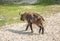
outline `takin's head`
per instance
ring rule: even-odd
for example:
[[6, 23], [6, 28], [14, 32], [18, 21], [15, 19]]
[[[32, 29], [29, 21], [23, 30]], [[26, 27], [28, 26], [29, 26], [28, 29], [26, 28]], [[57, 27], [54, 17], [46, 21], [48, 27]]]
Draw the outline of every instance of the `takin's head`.
[[22, 13], [24, 14], [21, 14], [20, 20], [24, 21], [26, 18], [26, 13]]

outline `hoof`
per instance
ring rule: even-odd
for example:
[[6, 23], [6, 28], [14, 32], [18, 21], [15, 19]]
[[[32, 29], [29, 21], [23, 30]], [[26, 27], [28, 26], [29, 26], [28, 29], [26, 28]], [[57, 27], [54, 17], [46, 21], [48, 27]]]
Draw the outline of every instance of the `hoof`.
[[25, 31], [27, 31], [26, 28]]
[[30, 32], [33, 33], [33, 31]]
[[41, 34], [40, 32], [39, 34]]
[[44, 34], [43, 32], [42, 34]]

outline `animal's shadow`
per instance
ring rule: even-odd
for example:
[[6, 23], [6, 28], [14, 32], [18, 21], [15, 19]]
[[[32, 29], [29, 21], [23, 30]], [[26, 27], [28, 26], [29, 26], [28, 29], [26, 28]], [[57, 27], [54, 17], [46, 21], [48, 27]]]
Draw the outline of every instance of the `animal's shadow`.
[[39, 34], [28, 32], [24, 31], [26, 30], [17, 31], [19, 30], [10, 29], [5, 30], [13, 33], [14, 33], [26, 35], [37, 35]]

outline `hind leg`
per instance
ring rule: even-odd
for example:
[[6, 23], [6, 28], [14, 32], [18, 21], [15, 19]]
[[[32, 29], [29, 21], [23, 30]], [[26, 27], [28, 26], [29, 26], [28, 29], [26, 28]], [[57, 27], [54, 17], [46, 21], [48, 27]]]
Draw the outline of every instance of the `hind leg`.
[[42, 34], [44, 34], [44, 27], [40, 26], [39, 27], [39, 34], [42, 30]]
[[42, 34], [44, 34], [44, 27], [42, 27]]

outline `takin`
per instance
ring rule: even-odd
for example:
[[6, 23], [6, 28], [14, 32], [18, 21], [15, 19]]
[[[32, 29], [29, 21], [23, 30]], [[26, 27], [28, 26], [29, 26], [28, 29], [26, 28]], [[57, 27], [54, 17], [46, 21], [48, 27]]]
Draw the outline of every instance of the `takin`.
[[44, 32], [43, 21], [45, 21], [43, 17], [39, 14], [37, 13], [26, 12], [22, 14], [21, 15], [20, 20], [24, 21], [25, 20], [26, 20], [28, 24], [27, 25], [25, 31], [27, 30], [30, 25], [31, 32], [33, 33], [32, 24], [36, 24], [39, 28], [39, 34], [42, 30], [42, 34], [44, 34]]

